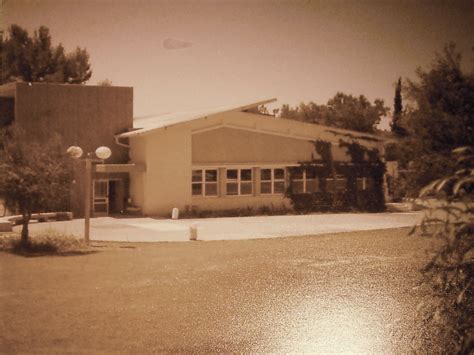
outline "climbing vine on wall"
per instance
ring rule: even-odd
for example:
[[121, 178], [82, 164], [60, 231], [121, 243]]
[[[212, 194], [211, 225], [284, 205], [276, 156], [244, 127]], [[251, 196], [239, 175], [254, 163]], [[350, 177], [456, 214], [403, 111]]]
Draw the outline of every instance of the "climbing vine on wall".
[[[385, 165], [381, 160], [377, 149], [369, 149], [354, 141], [350, 142], [340, 141], [339, 147], [345, 148], [351, 159], [351, 162], [336, 162], [333, 158], [331, 142], [316, 140], [314, 144], [315, 149], [321, 159], [313, 159], [308, 162], [301, 162], [299, 167], [289, 168], [290, 182], [287, 194], [291, 201], [295, 210], [304, 213], [315, 211], [347, 211], [354, 210], [376, 212], [383, 211], [385, 207], [383, 184]], [[293, 180], [297, 173], [301, 174], [301, 171], [306, 171], [307, 176], [318, 176], [318, 187], [317, 191], [295, 193]], [[344, 188], [340, 188], [338, 181], [345, 182]]]

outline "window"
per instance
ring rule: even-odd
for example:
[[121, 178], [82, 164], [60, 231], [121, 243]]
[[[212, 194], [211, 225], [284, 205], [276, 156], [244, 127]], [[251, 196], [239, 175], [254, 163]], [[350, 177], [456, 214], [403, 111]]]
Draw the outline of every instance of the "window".
[[300, 193], [311, 193], [319, 191], [319, 181], [315, 171], [308, 169], [309, 170], [301, 169], [297, 169], [292, 175], [292, 192], [297, 194]]
[[367, 178], [366, 177], [362, 178], [357, 178], [357, 182], [356, 180], [358, 190], [367, 190], [372, 189], [373, 180], [371, 178]]
[[247, 169], [227, 169], [226, 174], [226, 195], [252, 195], [253, 191], [253, 178], [252, 169], [251, 168]]
[[[347, 184], [347, 180], [345, 177], [341, 175], [337, 175], [336, 178], [336, 187], [337, 191], [340, 191], [345, 189]], [[334, 179], [332, 178], [327, 178], [326, 181], [327, 187], [327, 191], [332, 192], [334, 191]]]
[[192, 196], [217, 196], [218, 190], [218, 176], [217, 169], [202, 169], [198, 170], [192, 170]]
[[260, 186], [261, 186], [260, 190], [261, 194], [283, 194], [285, 191], [285, 168], [262, 168], [260, 171], [260, 175], [261, 181]]

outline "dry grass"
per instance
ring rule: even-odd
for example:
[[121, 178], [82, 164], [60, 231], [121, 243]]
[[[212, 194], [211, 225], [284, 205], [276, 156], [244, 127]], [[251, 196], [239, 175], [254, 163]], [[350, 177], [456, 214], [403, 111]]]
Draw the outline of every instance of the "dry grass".
[[22, 246], [20, 242], [20, 235], [17, 233], [7, 233], [0, 236], [0, 251], [10, 252], [10, 253], [27, 256], [56, 255], [71, 255], [83, 253], [87, 253], [89, 249], [83, 241], [72, 235], [63, 234], [53, 229], [44, 231], [40, 234], [29, 237], [28, 243], [26, 246]]

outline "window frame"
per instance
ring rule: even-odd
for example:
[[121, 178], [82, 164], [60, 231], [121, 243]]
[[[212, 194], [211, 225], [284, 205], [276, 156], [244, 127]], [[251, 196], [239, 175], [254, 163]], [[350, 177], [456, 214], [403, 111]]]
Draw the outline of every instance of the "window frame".
[[[225, 197], [251, 196], [255, 195], [254, 194], [254, 182], [255, 180], [253, 167], [249, 167], [237, 168], [231, 167], [233, 168], [225, 168]], [[241, 170], [250, 170], [251, 176], [251, 180], [242, 180], [241, 175]], [[248, 194], [242, 194], [241, 190], [242, 183], [246, 184], [250, 184], [251, 188], [251, 192]], [[228, 187], [227, 189], [228, 184], [237, 184], [237, 194], [228, 194]], [[237, 170], [237, 179], [228, 179], [227, 175], [229, 170]]]
[[[191, 194], [192, 198], [214, 198], [219, 197], [219, 169], [217, 168], [194, 168], [192, 169], [191, 180]], [[212, 184], [216, 186], [216, 194], [214, 195], [207, 195], [206, 192], [206, 185], [208, 184]], [[215, 171], [216, 173], [216, 181], [206, 181], [206, 172], [208, 171]], [[194, 171], [198, 171], [200, 170], [201, 172], [201, 180], [199, 181], [192, 181], [192, 175]], [[201, 185], [201, 194], [197, 195], [198, 194], [193, 194], [193, 185]]]
[[[343, 191], [346, 189], [347, 189], [348, 178], [344, 175], [337, 174], [336, 176], [336, 180], [335, 184], [334, 189], [327, 189], [328, 192], [333, 193], [335, 192], [333, 191]], [[331, 177], [327, 177], [326, 180], [326, 185], [327, 187], [329, 182], [330, 184], [334, 182], [334, 179]], [[343, 188], [341, 189], [338, 188], [338, 181], [345, 181], [345, 184]]]
[[[360, 191], [365, 191], [370, 190], [373, 184], [373, 178], [369, 177], [358, 177], [360, 178], [356, 178], [356, 182], [357, 190]], [[359, 188], [359, 187], [359, 182], [361, 186], [361, 188]]]
[[[261, 167], [260, 170], [260, 194], [263, 195], [284, 195], [285, 191], [285, 189], [287, 186], [286, 180], [287, 174], [286, 170], [288, 170], [284, 167]], [[270, 183], [271, 188], [271, 192], [267, 193], [262, 192], [262, 183]], [[284, 190], [283, 192], [275, 192], [275, 183], [279, 183], [283, 182]], [[270, 180], [263, 180], [262, 177], [262, 170], [270, 170]], [[275, 176], [275, 170], [283, 170], [283, 178], [281, 179], [276, 179]]]
[[[307, 178], [307, 173], [306, 169], [302, 169], [302, 178], [300, 179], [294, 179], [292, 178], [291, 182], [302, 182], [303, 184], [303, 191], [298, 193], [304, 194], [307, 193], [312, 193], [319, 192], [320, 190], [319, 181], [319, 177], [316, 176], [315, 178]], [[318, 186], [317, 184], [318, 188], [317, 191], [313, 191], [309, 192], [307, 190], [307, 182], [309, 181], [313, 181], [317, 182]], [[294, 192], [292, 191], [292, 193], [296, 193]]]

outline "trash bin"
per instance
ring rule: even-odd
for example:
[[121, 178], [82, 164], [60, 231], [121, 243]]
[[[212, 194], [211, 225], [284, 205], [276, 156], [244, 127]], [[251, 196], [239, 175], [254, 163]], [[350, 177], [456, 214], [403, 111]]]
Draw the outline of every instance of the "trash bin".
[[197, 224], [196, 223], [192, 223], [190, 226], [190, 240], [195, 241], [197, 240], [198, 232], [197, 228]]
[[179, 209], [177, 208], [173, 208], [172, 211], [172, 219], [178, 219], [179, 217]]

